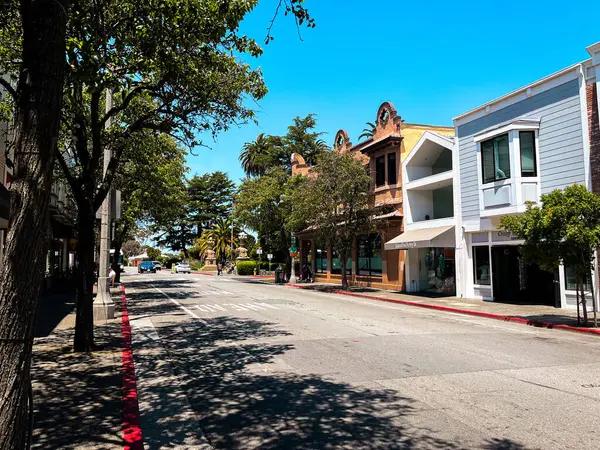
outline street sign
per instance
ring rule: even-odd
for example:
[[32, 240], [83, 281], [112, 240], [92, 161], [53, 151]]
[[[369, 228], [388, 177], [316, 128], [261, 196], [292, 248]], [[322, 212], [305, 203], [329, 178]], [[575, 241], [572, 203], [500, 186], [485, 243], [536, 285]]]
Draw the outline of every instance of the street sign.
[[261, 249], [260, 246], [257, 250], [257, 254], [260, 255], [264, 254], [263, 253], [262, 247]]
[[273, 254], [270, 254], [270, 252], [267, 256], [267, 258], [269, 261], [273, 259]]

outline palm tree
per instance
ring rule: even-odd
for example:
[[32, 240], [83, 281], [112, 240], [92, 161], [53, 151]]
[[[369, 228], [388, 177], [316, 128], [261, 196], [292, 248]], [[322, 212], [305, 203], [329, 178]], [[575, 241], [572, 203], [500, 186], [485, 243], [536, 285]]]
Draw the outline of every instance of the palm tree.
[[363, 138], [367, 138], [365, 139], [371, 138], [375, 135], [376, 125], [370, 122], [367, 122], [366, 125], [369, 126], [363, 129], [363, 133], [360, 135], [358, 139], [360, 140]]
[[[207, 240], [212, 239], [214, 244], [214, 248], [217, 260], [224, 261], [231, 252], [232, 240], [232, 221], [229, 219], [217, 218], [211, 229], [205, 231], [203, 234]], [[237, 236], [239, 232], [238, 228], [234, 226], [233, 235], [233, 246], [237, 245]]]
[[260, 133], [254, 142], [248, 142], [244, 144], [239, 157], [239, 160], [246, 175], [250, 177], [263, 175], [269, 166], [272, 159], [273, 144], [270, 136]]

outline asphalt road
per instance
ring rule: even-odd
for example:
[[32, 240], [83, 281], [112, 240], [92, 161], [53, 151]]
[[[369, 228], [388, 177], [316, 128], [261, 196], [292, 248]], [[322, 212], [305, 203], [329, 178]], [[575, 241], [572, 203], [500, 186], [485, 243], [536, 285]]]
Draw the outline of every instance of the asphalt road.
[[166, 274], [124, 275], [132, 322], [134, 354], [145, 448], [297, 449], [431, 449], [600, 449], [600, 339], [593, 337], [356, 298], [239, 281], [229, 277]]

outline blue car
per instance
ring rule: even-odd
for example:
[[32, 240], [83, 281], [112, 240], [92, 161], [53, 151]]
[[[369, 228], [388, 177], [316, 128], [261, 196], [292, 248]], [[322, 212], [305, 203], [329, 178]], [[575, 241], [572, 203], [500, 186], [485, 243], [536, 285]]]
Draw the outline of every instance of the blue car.
[[142, 261], [138, 267], [138, 273], [143, 273], [147, 272], [156, 273], [156, 270], [152, 261]]

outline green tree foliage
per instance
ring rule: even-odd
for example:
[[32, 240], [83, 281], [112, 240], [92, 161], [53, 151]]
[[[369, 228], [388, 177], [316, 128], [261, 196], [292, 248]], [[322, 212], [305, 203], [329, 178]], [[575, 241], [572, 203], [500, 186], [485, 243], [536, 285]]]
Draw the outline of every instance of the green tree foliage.
[[[67, 47], [66, 58], [70, 67], [64, 89], [63, 125], [70, 133], [64, 137], [58, 160], [71, 186], [78, 207], [79, 257], [83, 277], [77, 302], [78, 319], [75, 334], [75, 349], [88, 351], [93, 345], [92, 309], [93, 261], [93, 237], [88, 230], [93, 228], [95, 213], [106, 196], [131, 138], [147, 130], [167, 133], [189, 146], [195, 146], [195, 133], [209, 131], [215, 134], [226, 129], [233, 123], [245, 122], [254, 118], [254, 112], [247, 107], [246, 98], [261, 99], [266, 92], [261, 73], [240, 60], [238, 55], [258, 56], [262, 51], [254, 40], [238, 33], [238, 26], [245, 15], [256, 5], [256, 1], [181, 0], [97, 2], [90, 0], [79, 2], [67, 26]], [[112, 155], [106, 171], [101, 171], [104, 147], [110, 147]], [[113, 93], [115, 100], [107, 105], [107, 89]]]
[[142, 253], [142, 245], [137, 241], [132, 239], [123, 243], [121, 248], [123, 255], [127, 258], [138, 255]]
[[161, 251], [158, 249], [150, 246], [146, 248], [146, 253], [147, 255], [150, 260], [154, 261], [158, 260], [161, 255]]
[[303, 118], [295, 117], [285, 136], [268, 136], [263, 133], [259, 134], [254, 142], [245, 143], [239, 157], [243, 169], [248, 177], [254, 177], [264, 175], [268, 169], [275, 167], [281, 167], [291, 174], [291, 155], [296, 153], [304, 157], [307, 164], [311, 165], [315, 164], [319, 156], [330, 149], [321, 137], [325, 133], [313, 131], [317, 126], [315, 114], [310, 114]]
[[366, 139], [371, 138], [374, 136], [376, 128], [376, 124], [369, 122], [366, 123], [367, 126], [368, 127], [364, 128], [362, 133], [359, 137], [358, 139], [360, 140], [364, 138]]
[[339, 251], [342, 273], [342, 285], [344, 289], [348, 288], [346, 269], [347, 260], [351, 255], [351, 251], [354, 240], [358, 235], [372, 231], [374, 227], [373, 220], [375, 213], [370, 177], [365, 170], [363, 164], [347, 153], [328, 152], [323, 154], [315, 168], [316, 176], [299, 178], [296, 185], [291, 191], [291, 212], [286, 219], [286, 226], [295, 232], [312, 225], [318, 239], [331, 239], [333, 249]]
[[284, 169], [280, 167], [270, 168], [262, 177], [244, 180], [239, 188], [235, 205], [235, 218], [248, 228], [254, 230], [258, 234], [260, 242], [266, 252], [271, 251], [276, 254], [276, 259], [284, 261], [287, 257], [289, 242], [289, 235], [284, 228], [286, 216], [291, 212], [290, 204], [285, 195], [290, 177]]
[[219, 218], [226, 218], [231, 214], [233, 197], [235, 192], [235, 186], [227, 174], [217, 170], [216, 172], [205, 174], [201, 176], [194, 176], [188, 183], [188, 189], [192, 204], [192, 218], [197, 224], [198, 229], [197, 234], [199, 238], [203, 230], [208, 228]]
[[226, 259], [235, 257], [231, 252], [232, 243], [235, 250], [238, 244], [238, 235], [241, 231], [238, 226], [233, 225], [233, 242], [232, 239], [232, 221], [229, 219], [218, 218], [214, 223], [210, 229], [204, 231], [202, 238], [205, 242], [212, 239], [213, 245], [213, 250], [218, 261], [225, 261]]
[[[120, 219], [115, 221], [115, 234], [112, 245], [115, 250], [115, 257], [112, 263], [116, 268], [119, 251], [126, 240], [134, 238], [139, 229], [140, 224], [158, 222], [172, 209], [172, 205], [181, 193], [182, 183], [187, 169], [185, 165], [185, 152], [169, 135], [147, 131], [142, 133], [138, 133], [129, 140], [128, 149], [125, 151], [113, 186], [121, 191], [122, 210]], [[120, 274], [117, 270], [117, 279]]]
[[[561, 190], [556, 190], [541, 196], [541, 206], [528, 205], [525, 213], [517, 216], [504, 216], [501, 220], [502, 227], [523, 238], [525, 242], [521, 249], [522, 253], [527, 260], [547, 270], [555, 270], [561, 263], [573, 270], [576, 275], [583, 313], [583, 322], [587, 325], [587, 305], [583, 286], [594, 268], [595, 252], [600, 246], [600, 198], [578, 183]], [[594, 290], [592, 285], [592, 297], [594, 297]]]
[[174, 251], [181, 251], [186, 259], [190, 257], [188, 248], [192, 246], [197, 235], [196, 230], [196, 224], [192, 218], [191, 201], [186, 190], [182, 190], [179, 195], [175, 196], [169, 210], [165, 212], [159, 220], [151, 225], [150, 229], [155, 236], [159, 246], [169, 248]]

